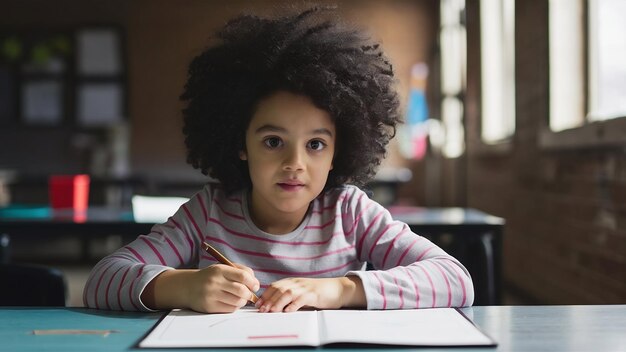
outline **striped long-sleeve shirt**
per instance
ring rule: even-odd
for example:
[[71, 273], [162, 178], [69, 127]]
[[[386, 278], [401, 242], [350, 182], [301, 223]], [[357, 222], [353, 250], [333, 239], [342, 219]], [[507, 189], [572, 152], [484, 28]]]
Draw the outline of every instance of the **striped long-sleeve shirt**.
[[[463, 265], [427, 239], [413, 233], [405, 223], [394, 221], [387, 210], [355, 186], [346, 186], [329, 190], [314, 200], [301, 224], [291, 234], [273, 235], [260, 230], [252, 221], [249, 213], [247, 192], [243, 191], [228, 195], [216, 185], [208, 185], [186, 203], [165, 223], [155, 225], [149, 234], [140, 236], [131, 243], [102, 259], [91, 271], [83, 293], [84, 305], [94, 308], [120, 310], [149, 310], [140, 299], [141, 293], [149, 282], [163, 271], [178, 268], [202, 268], [216, 263], [216, 260], [202, 250], [200, 243], [205, 241], [215, 247], [232, 261], [251, 267], [263, 290], [275, 281], [287, 277], [340, 277], [346, 275], [357, 275], [362, 280], [369, 309], [390, 309], [461, 306], [471, 306], [474, 296], [473, 285], [469, 274]], [[365, 262], [371, 263], [376, 270], [363, 270]]]

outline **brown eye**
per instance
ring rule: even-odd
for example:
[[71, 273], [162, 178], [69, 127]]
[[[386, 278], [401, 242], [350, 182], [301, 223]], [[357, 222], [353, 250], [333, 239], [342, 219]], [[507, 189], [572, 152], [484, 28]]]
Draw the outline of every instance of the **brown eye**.
[[309, 148], [316, 151], [320, 151], [324, 149], [326, 146], [326, 144], [320, 140], [313, 140], [309, 142]]
[[277, 137], [270, 137], [268, 138], [267, 138], [263, 141], [266, 146], [272, 149], [279, 147], [282, 145], [282, 141]]

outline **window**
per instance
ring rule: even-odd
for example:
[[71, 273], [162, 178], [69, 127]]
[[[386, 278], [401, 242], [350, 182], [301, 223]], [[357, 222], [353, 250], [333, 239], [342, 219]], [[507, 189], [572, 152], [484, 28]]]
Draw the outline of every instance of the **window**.
[[515, 131], [515, 72], [514, 67], [515, 63], [514, 56], [514, 0], [480, 0], [480, 7], [481, 69], [481, 138], [485, 144], [494, 144], [506, 141], [512, 137]]
[[448, 158], [458, 158], [465, 152], [465, 136], [463, 124], [464, 106], [462, 98], [465, 91], [466, 81], [466, 33], [464, 22], [465, 0], [442, 0], [441, 5], [441, 27], [440, 31], [441, 53], [441, 91], [442, 95], [441, 108], [441, 130], [446, 135], [442, 138], [437, 138], [436, 127], [431, 132], [431, 141], [440, 140], [442, 154]]
[[582, 1], [576, 0], [550, 0], [549, 19], [549, 52], [550, 108], [550, 127], [553, 132], [584, 125], [585, 96], [584, 91], [584, 51], [581, 39], [583, 34], [583, 10]]
[[589, 28], [588, 38], [589, 42], [589, 120], [594, 121], [606, 120], [626, 116], [626, 40], [623, 35], [626, 31], [626, 1], [620, 0], [595, 0], [589, 2], [589, 14], [588, 18]]
[[626, 137], [620, 130], [612, 127], [622, 123], [626, 115], [626, 100], [624, 96], [626, 89], [626, 46], [623, 36], [626, 31], [626, 2], [622, 0], [549, 0], [550, 108], [549, 131], [543, 132], [542, 144], [549, 146], [572, 146], [610, 144], [621, 143]]

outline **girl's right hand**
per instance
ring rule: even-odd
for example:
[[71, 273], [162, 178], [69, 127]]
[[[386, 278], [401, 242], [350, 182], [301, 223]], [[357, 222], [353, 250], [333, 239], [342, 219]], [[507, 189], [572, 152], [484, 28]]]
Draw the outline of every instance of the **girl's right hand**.
[[190, 309], [200, 312], [213, 313], [224, 313], [233, 312], [245, 305], [252, 298], [252, 292], [258, 291], [260, 287], [259, 281], [255, 277], [253, 271], [248, 267], [242, 265], [236, 264], [236, 268], [221, 264], [216, 264], [196, 271], [189, 277], [188, 288], [188, 304]]

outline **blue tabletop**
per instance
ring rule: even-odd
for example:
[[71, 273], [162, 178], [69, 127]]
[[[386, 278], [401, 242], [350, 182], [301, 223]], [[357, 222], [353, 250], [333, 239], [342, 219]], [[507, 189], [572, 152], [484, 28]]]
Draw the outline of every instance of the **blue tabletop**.
[[[0, 351], [110, 351], [127, 351], [156, 323], [163, 313], [136, 313], [101, 311], [89, 309], [77, 308], [17, 308], [5, 307], [0, 310]], [[33, 330], [47, 330], [49, 329], [108, 330], [118, 331], [105, 336], [101, 335], [34, 335]]]
[[[498, 342], [498, 347], [468, 348], [348, 348], [342, 350], [375, 351], [435, 351], [439, 352], [452, 351], [458, 352], [463, 351], [535, 351], [585, 351], [626, 351], [626, 305], [591, 305], [587, 306], [488, 306], [468, 308], [462, 310], [480, 328]], [[91, 352], [104, 351], [122, 351], [137, 350], [135, 346], [161, 317], [162, 313], [130, 313], [101, 311], [79, 308], [22, 308], [0, 307], [0, 351], [87, 351]], [[32, 330], [45, 330], [48, 329], [113, 330], [118, 331], [107, 335], [34, 335]], [[237, 351], [237, 349], [220, 349], [229, 352]], [[156, 349], [153, 351], [169, 351], [166, 349]], [[302, 351], [302, 348], [294, 348], [293, 351]], [[281, 347], [280, 351], [291, 351]]]

